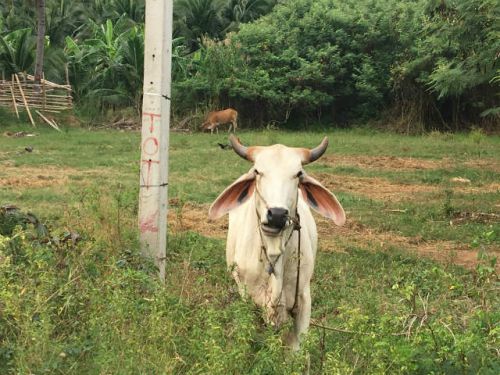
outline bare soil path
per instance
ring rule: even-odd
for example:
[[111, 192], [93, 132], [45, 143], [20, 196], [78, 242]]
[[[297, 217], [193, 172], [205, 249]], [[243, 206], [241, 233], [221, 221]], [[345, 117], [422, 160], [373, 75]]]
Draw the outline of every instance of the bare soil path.
[[[374, 251], [390, 251], [394, 249], [404, 250], [416, 255], [430, 258], [445, 263], [454, 263], [470, 269], [476, 267], [478, 260], [478, 251], [465, 244], [461, 244], [450, 241], [425, 241], [416, 237], [407, 237], [387, 232], [378, 232], [357, 222], [348, 219], [344, 227], [338, 227], [315, 214], [319, 236], [319, 247], [324, 251], [332, 252], [343, 251], [350, 247], [355, 246]], [[188, 203], [181, 207], [175, 207], [169, 211], [169, 225], [172, 231], [176, 232], [189, 231], [194, 231], [208, 237], [219, 238], [225, 238], [228, 226], [227, 216], [217, 221], [209, 221], [207, 215], [209, 205], [199, 205]]]

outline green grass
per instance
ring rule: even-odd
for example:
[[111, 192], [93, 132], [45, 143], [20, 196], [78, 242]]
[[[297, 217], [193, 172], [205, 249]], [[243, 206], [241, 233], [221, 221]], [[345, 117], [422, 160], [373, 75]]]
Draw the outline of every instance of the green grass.
[[[137, 220], [139, 133], [69, 129], [61, 134], [39, 127], [34, 138], [11, 138], [0, 136], [0, 179], [23, 177], [23, 184], [0, 184], [0, 206], [9, 203], [32, 212], [48, 226], [50, 235], [37, 233], [22, 216], [13, 218], [0, 210], [0, 373], [72, 374], [137, 373], [168, 374], [299, 374], [309, 355], [312, 374], [458, 374], [499, 374], [500, 305], [494, 259], [498, 254], [500, 233], [498, 222], [473, 220], [450, 226], [455, 214], [463, 212], [499, 214], [499, 191], [482, 192], [481, 187], [500, 181], [497, 171], [466, 166], [466, 162], [483, 158], [500, 161], [500, 137], [482, 138], [480, 157], [474, 139], [465, 134], [406, 137], [367, 130], [329, 131], [330, 145], [327, 155], [394, 156], [433, 160], [452, 159], [453, 167], [424, 170], [364, 169], [358, 166], [335, 167], [319, 162], [305, 168], [312, 174], [324, 173], [356, 178], [382, 178], [393, 184], [417, 184], [436, 188], [431, 192], [416, 193], [407, 199], [384, 202], [354, 190], [336, 193], [349, 214], [348, 219], [376, 232], [418, 238], [427, 241], [447, 241], [481, 250], [478, 265], [469, 270], [447, 263], [443, 264], [409, 254], [402, 244], [374, 252], [370, 243], [350, 243], [349, 238], [339, 238], [335, 246], [343, 252], [319, 252], [312, 286], [314, 323], [328, 328], [312, 326], [301, 351], [295, 356], [281, 347], [281, 333], [263, 325], [261, 312], [250, 303], [241, 300], [225, 267], [224, 241], [192, 232], [170, 233], [165, 287], [156, 280], [154, 266], [138, 253]], [[173, 133], [171, 138], [169, 196], [185, 202], [209, 203], [250, 165], [230, 151], [220, 150], [216, 142], [226, 142], [226, 135], [212, 136], [205, 134], [183, 135]], [[267, 144], [278, 142], [296, 146], [316, 146], [324, 133], [262, 131], [239, 134], [246, 144]], [[58, 167], [68, 177], [63, 184], [36, 186], [37, 175], [52, 167]], [[455, 192], [448, 179], [457, 175], [471, 179], [471, 193]], [[33, 154], [22, 151], [28, 144], [34, 148]], [[73, 242], [70, 233], [78, 233], [80, 240]], [[20, 130], [14, 124], [4, 130]]]

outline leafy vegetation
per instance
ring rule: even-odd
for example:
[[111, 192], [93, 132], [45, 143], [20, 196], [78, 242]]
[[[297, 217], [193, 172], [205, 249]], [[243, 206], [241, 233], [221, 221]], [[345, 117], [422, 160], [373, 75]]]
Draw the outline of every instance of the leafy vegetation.
[[415, 133], [434, 128], [459, 129], [461, 125], [477, 122], [485, 126], [498, 125], [496, 105], [498, 98], [498, 83], [493, 79], [497, 75], [498, 25], [493, 20], [498, 17], [498, 8], [495, 1], [375, 1], [297, 0], [279, 4], [267, 15], [253, 23], [242, 25], [239, 32], [218, 43], [207, 41], [193, 62], [198, 64], [188, 79], [178, 83], [178, 95], [185, 106], [202, 101], [217, 105], [231, 103], [242, 109], [253, 122], [264, 123], [272, 119], [285, 124], [290, 117], [307, 121], [321, 118], [344, 126], [354, 121], [380, 118], [390, 119], [394, 126], [408, 133]]
[[[246, 126], [276, 125], [289, 127], [321, 121], [342, 126], [369, 120], [409, 133], [435, 129], [454, 130], [473, 126], [494, 129], [500, 122], [498, 106], [499, 85], [497, 53], [500, 47], [498, 22], [499, 10], [496, 0], [359, 0], [296, 0], [279, 3], [273, 0], [178, 0], [174, 2], [173, 89], [173, 109], [177, 117], [185, 117], [196, 110], [231, 105], [238, 109]], [[77, 103], [88, 111], [104, 112], [131, 106], [138, 112], [141, 104], [144, 32], [144, 0], [90, 0], [75, 2], [64, 0], [46, 0], [47, 25], [45, 71], [47, 78], [59, 82], [65, 75], [63, 66], [68, 65]], [[15, 71], [33, 71], [36, 16], [29, 2], [14, 0], [0, 4], [0, 69], [7, 75]]]
[[[313, 285], [315, 319], [323, 323], [317, 328], [312, 327], [303, 351], [295, 356], [283, 351], [278, 334], [263, 326], [256, 311], [248, 304], [238, 298], [225, 271], [222, 242], [210, 240], [191, 233], [171, 237], [168, 259], [171, 271], [165, 287], [155, 280], [153, 269], [134, 251], [125, 248], [135, 243], [121, 242], [123, 249], [114, 249], [113, 243], [89, 237], [76, 243], [64, 240], [64, 234], [54, 235], [46, 243], [26, 230], [17, 229], [12, 236], [2, 235], [0, 247], [0, 272], [2, 303], [1, 327], [2, 347], [0, 354], [2, 372], [83, 373], [121, 372], [200, 373], [256, 373], [282, 374], [299, 373], [305, 365], [306, 351], [310, 357], [312, 373], [418, 373], [436, 372], [453, 374], [459, 372], [494, 374], [499, 370], [495, 349], [498, 338], [498, 305], [490, 291], [491, 271], [469, 273], [398, 255], [375, 254], [359, 249], [350, 249], [347, 254], [320, 254], [316, 277], [323, 282]], [[337, 331], [330, 331], [320, 326], [334, 327]], [[380, 278], [380, 267], [386, 270]]]

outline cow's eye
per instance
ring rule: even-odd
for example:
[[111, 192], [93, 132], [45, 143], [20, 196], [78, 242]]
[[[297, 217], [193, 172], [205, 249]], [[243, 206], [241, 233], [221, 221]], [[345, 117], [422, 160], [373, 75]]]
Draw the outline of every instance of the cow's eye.
[[299, 178], [303, 176], [303, 171], [299, 171], [296, 175], [297, 178]]

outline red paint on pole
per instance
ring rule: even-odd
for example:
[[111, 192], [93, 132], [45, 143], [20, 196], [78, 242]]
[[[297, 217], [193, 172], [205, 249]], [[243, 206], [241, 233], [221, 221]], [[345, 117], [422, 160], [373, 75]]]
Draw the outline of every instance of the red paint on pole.
[[158, 232], [158, 227], [156, 226], [157, 218], [159, 211], [156, 211], [155, 213], [145, 218], [139, 224], [141, 233], [151, 232], [155, 233]]
[[142, 185], [148, 190], [151, 185], [152, 169], [152, 165], [154, 164], [159, 165], [160, 161], [156, 160], [146, 159], [145, 161], [143, 158], [142, 163], [147, 165], [146, 177], [142, 176]]
[[161, 115], [156, 113], [153, 113], [143, 112], [143, 116], [149, 116], [150, 118], [150, 124], [149, 129], [150, 133], [153, 133], [154, 127], [155, 118], [159, 119], [157, 120], [161, 119]]

